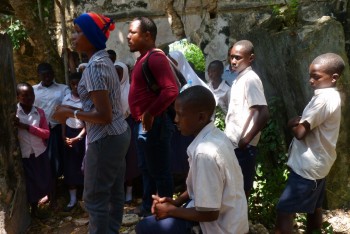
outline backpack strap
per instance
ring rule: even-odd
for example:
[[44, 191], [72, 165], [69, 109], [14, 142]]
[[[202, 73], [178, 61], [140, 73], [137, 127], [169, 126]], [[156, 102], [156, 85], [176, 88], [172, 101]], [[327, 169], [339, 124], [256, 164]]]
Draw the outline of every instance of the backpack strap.
[[158, 52], [162, 52], [163, 53], [161, 50], [157, 49], [152, 49], [154, 50], [150, 51], [142, 64], [142, 67], [143, 75], [146, 81], [148, 88], [153, 92], [157, 94], [161, 93], [160, 92], [160, 88], [157, 83], [156, 79], [154, 77], [150, 68], [149, 69], [148, 61], [149, 57], [154, 53]]
[[[161, 50], [156, 48], [149, 52], [149, 53], [142, 64], [142, 71], [148, 87], [151, 91], [157, 94], [161, 93], [160, 92], [160, 87], [158, 86], [157, 82], [152, 73], [152, 72], [149, 67], [148, 62], [149, 57], [154, 53], [165, 53]], [[184, 76], [175, 65], [167, 55], [166, 57], [168, 60], [171, 69], [175, 78], [175, 80], [178, 86], [179, 90], [185, 85], [187, 84], [187, 81]]]

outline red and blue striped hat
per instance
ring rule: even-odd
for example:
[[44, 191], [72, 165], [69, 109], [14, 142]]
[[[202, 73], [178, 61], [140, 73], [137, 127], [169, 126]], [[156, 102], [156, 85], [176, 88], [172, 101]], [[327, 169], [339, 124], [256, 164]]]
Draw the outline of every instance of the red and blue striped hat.
[[99, 14], [92, 12], [88, 12], [90, 13], [84, 13], [74, 20], [74, 24], [77, 24], [83, 32], [92, 45], [94, 45], [96, 49], [100, 50], [106, 48], [106, 42], [109, 37], [110, 33], [110, 31], [114, 31], [115, 27], [113, 20], [109, 18]]

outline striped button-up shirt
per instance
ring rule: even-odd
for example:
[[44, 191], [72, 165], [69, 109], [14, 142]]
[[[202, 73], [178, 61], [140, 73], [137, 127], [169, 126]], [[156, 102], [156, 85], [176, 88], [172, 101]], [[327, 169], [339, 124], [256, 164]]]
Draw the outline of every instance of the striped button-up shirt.
[[120, 84], [116, 70], [106, 51], [100, 50], [91, 57], [82, 75], [82, 78], [78, 86], [78, 91], [84, 111], [90, 111], [94, 109], [94, 104], [89, 93], [98, 90], [104, 90], [108, 91], [109, 98], [112, 108], [112, 122], [108, 124], [98, 124], [86, 122], [87, 136], [88, 142], [90, 143], [109, 135], [118, 135], [124, 133], [127, 128], [127, 124], [123, 117], [120, 98]]

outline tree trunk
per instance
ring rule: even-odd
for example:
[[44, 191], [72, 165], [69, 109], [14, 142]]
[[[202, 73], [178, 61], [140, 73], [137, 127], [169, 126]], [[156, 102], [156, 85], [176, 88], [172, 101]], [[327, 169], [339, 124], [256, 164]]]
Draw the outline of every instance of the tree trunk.
[[20, 152], [15, 131], [12, 124], [12, 116], [14, 115], [16, 108], [15, 79], [14, 74], [12, 54], [12, 47], [11, 42], [8, 36], [0, 34], [0, 52], [1, 56], [0, 65], [0, 141], [0, 223], [0, 233], [24, 233], [30, 223], [30, 219], [26, 193]]

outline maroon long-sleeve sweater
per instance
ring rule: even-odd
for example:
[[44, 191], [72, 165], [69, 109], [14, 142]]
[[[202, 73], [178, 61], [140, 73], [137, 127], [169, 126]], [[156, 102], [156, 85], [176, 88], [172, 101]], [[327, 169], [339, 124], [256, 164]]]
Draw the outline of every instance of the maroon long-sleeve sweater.
[[152, 116], [156, 116], [164, 112], [167, 108], [176, 98], [179, 92], [178, 87], [176, 83], [174, 75], [172, 71], [168, 60], [165, 55], [161, 52], [156, 52], [151, 55], [148, 59], [148, 65], [157, 83], [160, 88], [160, 93], [158, 94], [154, 93], [148, 88], [147, 83], [143, 75], [142, 68], [142, 64], [150, 51], [145, 54], [140, 56], [137, 60], [133, 70], [131, 78], [131, 82], [128, 100], [130, 109], [132, 116], [135, 120], [140, 120], [142, 115], [147, 110]]

